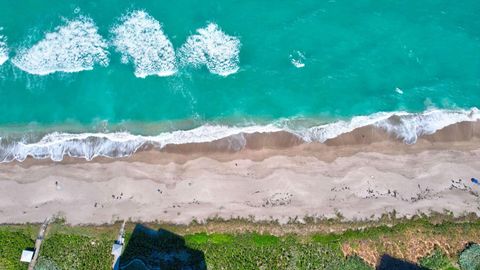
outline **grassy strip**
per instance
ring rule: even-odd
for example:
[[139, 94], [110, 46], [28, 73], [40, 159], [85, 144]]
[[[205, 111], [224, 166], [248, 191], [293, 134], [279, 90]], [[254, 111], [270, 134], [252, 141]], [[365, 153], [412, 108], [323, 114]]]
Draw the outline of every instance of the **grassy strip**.
[[[269, 224], [261, 224], [261, 229], [266, 229], [267, 233], [257, 233], [264, 230], [245, 230], [260, 225], [242, 221], [235, 221], [235, 228], [229, 223], [223, 226], [220, 220], [216, 225], [205, 225], [197, 224], [189, 227], [181, 226], [150, 224], [150, 228], [157, 229], [161, 227], [181, 236], [185, 241], [185, 247], [202, 252], [208, 269], [373, 269], [383, 254], [388, 254], [393, 257], [417, 263], [427, 269], [456, 270], [459, 254], [468, 242], [480, 242], [480, 220], [473, 220], [460, 222], [446, 221], [433, 225], [427, 217], [413, 220], [398, 222], [393, 226], [383, 225], [334, 233], [281, 233], [275, 236], [268, 231]], [[55, 223], [50, 226], [43, 246], [38, 266], [49, 265], [44, 269], [111, 269], [112, 258], [110, 254], [111, 246], [118, 232], [119, 224], [108, 226], [68, 226], [61, 223]], [[0, 269], [26, 269], [26, 265], [18, 263], [22, 248], [32, 247], [38, 226], [20, 225], [18, 226], [0, 226]], [[135, 224], [129, 223], [126, 228], [126, 236], [127, 246]], [[211, 227], [234, 229], [239, 232], [226, 232], [222, 229], [220, 233], [211, 231]], [[315, 231], [312, 224], [300, 225], [296, 224], [296, 230], [305, 225], [306, 231]], [[271, 224], [272, 231], [278, 231], [278, 224]]]
[[237, 235], [211, 234], [199, 233], [201, 234], [187, 235], [185, 238], [187, 245], [192, 248], [203, 251], [205, 255], [206, 264], [211, 269], [374, 269], [367, 265], [364, 261], [356, 257], [345, 258], [338, 245], [334, 244], [325, 244], [312, 241], [304, 241], [297, 236], [293, 235], [280, 237], [269, 235], [262, 235], [254, 233], [249, 233]]
[[57, 269], [96, 269], [100, 270], [105, 269], [111, 269], [112, 261], [111, 250], [113, 241], [116, 237], [117, 227], [111, 226], [100, 226], [96, 227], [90, 226], [81, 226], [73, 227], [64, 225], [60, 222], [52, 223], [49, 229], [47, 238], [44, 242], [41, 252], [41, 256], [42, 262], [38, 265], [48, 264], [50, 269], [54, 266]]
[[27, 269], [27, 265], [20, 262], [20, 257], [23, 249], [28, 248], [32, 248], [34, 245], [35, 234], [34, 232], [35, 226], [25, 225], [23, 226], [16, 226], [0, 227], [0, 269], [4, 270], [17, 269]]
[[459, 253], [471, 242], [480, 242], [480, 221], [456, 223], [452, 222], [446, 222], [439, 224], [431, 224], [425, 219], [421, 219], [413, 222], [402, 223], [392, 227], [387, 227], [383, 226], [357, 231], [346, 231], [345, 233], [337, 235], [320, 235], [314, 236], [315, 240], [325, 243], [333, 241], [341, 244], [343, 253], [347, 255], [352, 254], [358, 255], [372, 265], [378, 262], [378, 258], [384, 254], [388, 254], [394, 257], [414, 262], [421, 262], [422, 258], [433, 256], [432, 260], [442, 257], [446, 257], [451, 264], [439, 269], [450, 269], [457, 264]]

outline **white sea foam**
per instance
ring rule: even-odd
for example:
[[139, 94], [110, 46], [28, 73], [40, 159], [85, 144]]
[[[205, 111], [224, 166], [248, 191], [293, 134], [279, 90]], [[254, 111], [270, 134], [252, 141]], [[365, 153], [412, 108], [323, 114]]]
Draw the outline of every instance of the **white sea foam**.
[[296, 59], [292, 59], [291, 62], [296, 68], [301, 68], [305, 67], [305, 65], [302, 61], [301, 63], [301, 60]]
[[123, 16], [120, 25], [114, 27], [111, 31], [114, 36], [113, 43], [121, 54], [123, 63], [133, 62], [135, 66], [135, 76], [142, 78], [150, 75], [167, 76], [174, 74], [176, 70], [175, 52], [172, 44], [163, 31], [160, 23], [144, 11], [138, 10]]
[[307, 128], [298, 127], [294, 129], [288, 129], [288, 131], [297, 135], [307, 142], [324, 142], [329, 139], [332, 139], [342, 134], [347, 133], [359, 128], [366, 126], [373, 125], [379, 122], [387, 119], [396, 113], [388, 113], [380, 112], [367, 116], [357, 116], [347, 121], [342, 120], [334, 122]]
[[205, 125], [189, 130], [181, 130], [162, 133], [156, 136], [146, 136], [134, 135], [125, 132], [117, 133], [83, 133], [79, 134], [61, 133], [52, 133], [45, 136], [37, 142], [4, 142], [0, 137], [0, 162], [9, 162], [15, 160], [22, 161], [30, 156], [38, 159], [49, 158], [55, 161], [60, 161], [66, 156], [84, 158], [88, 160], [101, 156], [106, 157], [122, 157], [131, 155], [146, 144], [161, 148], [170, 144], [204, 143], [226, 138], [243, 139], [235, 135], [258, 133], [266, 133], [286, 131], [296, 135], [306, 142], [323, 142], [362, 127], [371, 125], [381, 128], [403, 140], [407, 144], [415, 143], [419, 136], [431, 134], [445, 127], [459, 122], [480, 120], [480, 111], [475, 108], [468, 110], [430, 110], [423, 113], [392, 112], [388, 113], [378, 113], [368, 116], [357, 116], [348, 121], [339, 121], [319, 126], [288, 128], [284, 121], [267, 125], [258, 125], [243, 127], [216, 125]]
[[305, 67], [305, 62], [304, 64], [305, 58], [304, 54], [299, 51], [295, 51], [294, 53], [290, 55], [290, 59], [292, 64], [297, 68], [301, 68]]
[[185, 44], [179, 49], [180, 58], [180, 62], [185, 65], [191, 65], [195, 67], [199, 67], [205, 65], [211, 73], [217, 74], [222, 76], [226, 76], [235, 73], [239, 70], [239, 54], [241, 44], [239, 38], [225, 34], [216, 24], [210, 23], [207, 27], [203, 28], [197, 29], [197, 34], [188, 37]]
[[98, 34], [98, 30], [92, 19], [82, 16], [75, 20], [66, 21], [65, 25], [57, 27], [54, 32], [46, 33], [44, 39], [27, 49], [21, 49], [18, 53], [12, 60], [13, 64], [19, 68], [29, 73], [37, 75], [45, 75], [57, 72], [77, 72], [85, 70], [91, 70], [97, 64], [104, 66], [108, 65], [109, 61], [106, 41]]
[[[6, 42], [6, 38], [2, 35], [0, 35], [0, 66], [8, 60], [8, 51]], [[0, 28], [1, 31], [3, 29], [1, 28]]]
[[445, 127], [459, 122], [480, 120], [480, 112], [476, 107], [469, 110], [429, 110], [422, 113], [392, 112], [381, 112], [366, 116], [357, 116], [348, 121], [339, 121], [327, 124], [304, 129], [288, 130], [297, 135], [307, 142], [325, 142], [326, 140], [334, 138], [342, 134], [347, 133], [359, 128], [371, 125], [385, 130], [389, 133], [394, 135], [408, 144], [414, 144], [420, 136], [432, 134]]
[[468, 121], [476, 121], [480, 120], [480, 112], [477, 108], [473, 108], [470, 110], [432, 110], [419, 114], [413, 114], [404, 112], [400, 113], [395, 113], [394, 117], [390, 117], [377, 122], [375, 125], [400, 138], [406, 143], [411, 144], [415, 143], [420, 136], [432, 134], [445, 127], [456, 123]]
[[272, 126], [258, 126], [236, 127], [205, 125], [194, 129], [184, 131], [182, 130], [162, 133], [156, 136], [146, 136], [134, 135], [125, 132], [117, 133], [83, 133], [79, 134], [61, 133], [52, 133], [45, 136], [39, 141], [34, 143], [29, 143], [17, 142], [6, 145], [0, 144], [0, 161], [5, 162], [16, 160], [21, 161], [25, 160], [28, 156], [33, 157], [38, 159], [49, 158], [55, 161], [60, 161], [65, 156], [84, 158], [90, 160], [98, 156], [111, 157], [122, 157], [130, 155], [134, 153], [142, 146], [146, 144], [150, 144], [156, 147], [161, 148], [168, 144], [179, 144], [208, 142], [213, 141], [242, 133], [267, 132], [281, 131], [279, 128]]

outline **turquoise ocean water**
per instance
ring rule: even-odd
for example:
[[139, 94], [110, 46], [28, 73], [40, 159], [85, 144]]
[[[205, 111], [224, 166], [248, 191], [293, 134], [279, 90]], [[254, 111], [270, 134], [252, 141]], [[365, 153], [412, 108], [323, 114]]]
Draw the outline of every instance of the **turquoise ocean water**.
[[[309, 141], [322, 141], [366, 124], [378, 125], [413, 143], [417, 136], [459, 121], [473, 121], [480, 118], [477, 108], [480, 102], [480, 1], [473, 0], [377, 1], [315, 0], [287, 1], [227, 0], [127, 1], [97, 0], [93, 1], [27, 0], [20, 1], [0, 0], [0, 120], [0, 161], [22, 160], [27, 156], [59, 160], [64, 154], [90, 158], [97, 155], [118, 156], [130, 154], [146, 142], [158, 145], [212, 140], [242, 132], [288, 130]], [[400, 116], [401, 121], [391, 121], [393, 113]]]

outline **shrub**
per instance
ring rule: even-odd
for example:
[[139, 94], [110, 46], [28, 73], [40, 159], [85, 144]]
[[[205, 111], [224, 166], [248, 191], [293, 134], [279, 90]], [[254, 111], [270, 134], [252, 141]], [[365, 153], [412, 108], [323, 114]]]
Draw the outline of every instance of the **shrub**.
[[110, 254], [112, 242], [112, 240], [99, 237], [91, 237], [83, 235], [71, 234], [56, 233], [45, 239], [41, 251], [40, 258], [47, 260], [53, 263], [60, 269], [76, 269], [80, 270], [84, 269], [107, 270], [111, 269], [112, 257]]
[[357, 256], [352, 256], [348, 257], [345, 263], [344, 267], [341, 268], [344, 270], [371, 270], [372, 268], [361, 258]]
[[20, 262], [20, 257], [23, 249], [30, 248], [34, 246], [34, 242], [28, 234], [24, 231], [13, 231], [6, 229], [0, 229], [0, 269], [5, 270], [16, 269], [27, 269], [28, 264]]
[[36, 264], [34, 270], [60, 270], [60, 268], [52, 261], [45, 258], [39, 257]]
[[430, 270], [451, 270], [455, 269], [446, 254], [439, 249], [437, 247], [433, 252], [433, 253], [419, 260], [419, 265]]
[[459, 263], [462, 270], [480, 270], [480, 245], [478, 244], [473, 244], [464, 250], [461, 254], [459, 259]]

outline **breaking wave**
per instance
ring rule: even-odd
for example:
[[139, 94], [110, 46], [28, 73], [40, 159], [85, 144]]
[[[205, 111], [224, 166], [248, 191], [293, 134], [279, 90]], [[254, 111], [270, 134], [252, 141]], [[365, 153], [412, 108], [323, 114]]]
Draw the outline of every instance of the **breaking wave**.
[[176, 72], [176, 67], [175, 52], [172, 44], [163, 31], [160, 22], [156, 20], [144, 11], [138, 10], [124, 16], [121, 20], [121, 24], [115, 27], [110, 31], [114, 34], [113, 44], [121, 54], [123, 63], [133, 62], [135, 66], [135, 76], [142, 78], [150, 75], [169, 76]]
[[347, 133], [359, 128], [367, 126], [373, 126], [384, 130], [409, 144], [415, 143], [420, 136], [432, 134], [445, 127], [457, 123], [467, 121], [476, 121], [480, 119], [480, 112], [476, 107], [469, 110], [431, 110], [420, 113], [396, 112], [381, 112], [366, 116], [357, 116], [348, 121], [339, 121], [332, 123], [313, 127], [306, 129], [292, 130], [292, 132], [299, 135], [305, 142], [324, 142], [329, 139], [332, 139], [342, 134]]
[[[14, 65], [25, 72], [36, 75], [46, 75], [58, 72], [72, 73], [93, 69], [95, 65], [108, 66], [109, 62], [108, 42], [98, 33], [98, 29], [92, 18], [81, 16], [73, 20], [66, 20], [64, 25], [58, 26], [54, 31], [46, 33], [43, 39], [32, 46], [18, 49], [16, 54], [11, 60]], [[133, 63], [135, 69], [134, 73], [137, 78], [144, 78], [151, 75], [168, 76], [175, 74], [178, 70], [176, 52], [171, 42], [163, 31], [161, 23], [143, 10], [137, 10], [126, 14], [120, 18], [119, 24], [110, 29], [112, 36], [111, 43], [121, 55], [121, 62], [125, 64]], [[186, 41], [178, 50], [179, 57], [178, 62], [182, 67], [189, 66], [197, 67], [206, 66], [210, 72], [224, 77], [237, 72], [239, 68], [239, 54], [241, 44], [239, 38], [225, 34], [216, 24], [210, 23], [204, 28], [196, 29], [197, 33], [188, 37]], [[0, 65], [8, 60], [8, 53], [4, 37], [0, 35]]]
[[27, 49], [21, 49], [17, 55], [12, 60], [13, 64], [19, 68], [31, 74], [40, 75], [46, 75], [57, 72], [66, 72], [70, 73], [93, 69], [94, 65], [98, 64], [103, 66], [107, 66], [109, 62], [107, 47], [107, 43], [98, 33], [98, 29], [92, 19], [83, 16], [75, 20], [66, 21], [65, 25], [57, 27], [54, 32], [46, 33], [44, 39]]
[[18, 141], [12, 141], [6, 138], [0, 138], [0, 162], [22, 161], [29, 157], [40, 159], [50, 158], [55, 161], [60, 161], [66, 156], [81, 158], [91, 160], [96, 157], [109, 157], [113, 158], [129, 156], [144, 146], [149, 145], [160, 149], [170, 144], [205, 143], [231, 137], [244, 139], [243, 134], [264, 133], [271, 133], [283, 131], [289, 132], [306, 142], [323, 142], [362, 127], [369, 126], [374, 126], [384, 130], [396, 136], [408, 144], [415, 143], [420, 136], [432, 134], [445, 127], [457, 123], [467, 121], [471, 122], [480, 120], [480, 112], [476, 107], [469, 110], [432, 110], [421, 113], [393, 112], [389, 113], [378, 113], [368, 116], [357, 116], [348, 121], [337, 121], [332, 123], [310, 127], [292, 127], [288, 120], [265, 125], [257, 125], [242, 127], [219, 125], [205, 125], [189, 130], [180, 130], [161, 133], [155, 136], [134, 135], [127, 132], [107, 133], [83, 133], [77, 134], [53, 132], [34, 142]]
[[239, 70], [239, 53], [241, 44], [239, 39], [237, 37], [226, 35], [215, 23], [210, 23], [204, 28], [197, 29], [197, 34], [188, 37], [184, 45], [179, 50], [180, 58], [180, 62], [185, 65], [190, 65], [195, 67], [199, 67], [205, 65], [211, 73], [217, 74], [222, 76], [226, 76], [235, 73]]
[[[8, 60], [8, 51], [6, 42], [6, 38], [2, 35], [0, 35], [0, 66]], [[3, 29], [1, 28], [0, 28], [1, 31]]]
[[303, 53], [299, 51], [296, 51], [288, 57], [290, 58], [292, 65], [293, 65], [297, 68], [301, 68], [305, 67], [305, 59], [306, 59]]
[[55, 161], [61, 161], [64, 156], [78, 157], [90, 160], [98, 156], [111, 157], [122, 157], [130, 155], [137, 151], [142, 146], [148, 144], [161, 148], [169, 144], [175, 144], [198, 143], [209, 142], [242, 133], [269, 132], [279, 131], [281, 130], [273, 126], [252, 126], [240, 128], [236, 127], [205, 125], [194, 129], [184, 131], [182, 130], [162, 133], [156, 136], [148, 136], [134, 135], [125, 132], [111, 133], [83, 133], [79, 134], [61, 133], [52, 133], [45, 136], [39, 141], [32, 143], [16, 142], [9, 144], [3, 144], [0, 137], [0, 160], [6, 162], [15, 160], [22, 161], [29, 156], [40, 159], [46, 158], [50, 158]]

